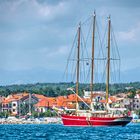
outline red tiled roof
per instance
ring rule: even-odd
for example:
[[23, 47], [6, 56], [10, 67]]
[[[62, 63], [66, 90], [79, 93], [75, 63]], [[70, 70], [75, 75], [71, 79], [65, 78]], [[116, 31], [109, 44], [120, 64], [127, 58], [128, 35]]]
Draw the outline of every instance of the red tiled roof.
[[[76, 95], [74, 94], [70, 94], [72, 95], [64, 96], [59, 96], [55, 98], [53, 97], [47, 97], [44, 99], [43, 99], [36, 104], [35, 106], [38, 107], [48, 107], [49, 106], [50, 107], [55, 106], [60, 107], [75, 108]], [[78, 97], [78, 101], [81, 102], [83, 101], [81, 100], [85, 101], [86, 103], [90, 103], [90, 99], [86, 99], [82, 98], [82, 100], [80, 99]]]
[[36, 104], [33, 106], [40, 107], [48, 107], [49, 106], [48, 102], [49, 104], [48, 100], [44, 99], [43, 99]]
[[12, 94], [5, 98], [3, 98], [5, 99], [1, 102], [5, 104], [5, 103], [9, 103], [13, 101], [17, 101], [24, 97], [28, 95], [30, 93], [27, 93], [23, 92], [25, 93]]
[[[110, 103], [114, 103], [118, 101], [123, 100], [123, 98], [119, 98], [115, 96], [110, 96], [108, 99], [109, 104]], [[106, 100], [100, 100], [101, 103], [106, 103]]]
[[34, 96], [39, 99], [43, 99], [47, 97], [46, 96], [38, 94], [31, 94]]
[[56, 105], [56, 99], [52, 97], [47, 97], [41, 100], [36, 104], [33, 106], [38, 107], [53, 107], [51, 106]]

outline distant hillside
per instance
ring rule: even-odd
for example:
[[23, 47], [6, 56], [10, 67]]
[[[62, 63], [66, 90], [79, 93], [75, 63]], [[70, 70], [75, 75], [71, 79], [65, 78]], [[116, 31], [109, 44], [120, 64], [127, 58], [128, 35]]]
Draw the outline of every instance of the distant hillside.
[[[61, 95], [66, 95], [71, 94], [71, 91], [67, 91], [68, 86], [69, 87], [73, 87], [76, 85], [72, 82], [70, 83], [44, 83], [28, 84], [14, 85], [4, 86], [0, 86], [0, 95], [2, 96], [6, 96], [13, 93], [22, 92], [27, 92], [41, 94], [52, 97], [55, 97]], [[131, 83], [126, 83], [112, 84], [110, 87], [110, 93], [111, 95], [116, 94], [122, 92], [126, 92], [130, 90], [135, 90], [140, 89], [140, 82], [133, 82]], [[105, 84], [103, 83], [96, 83], [94, 86], [94, 90], [97, 91], [101, 90], [105, 91]], [[80, 95], [83, 95], [83, 90], [89, 90], [89, 84], [80, 84], [80, 88], [79, 86], [80, 91]]]

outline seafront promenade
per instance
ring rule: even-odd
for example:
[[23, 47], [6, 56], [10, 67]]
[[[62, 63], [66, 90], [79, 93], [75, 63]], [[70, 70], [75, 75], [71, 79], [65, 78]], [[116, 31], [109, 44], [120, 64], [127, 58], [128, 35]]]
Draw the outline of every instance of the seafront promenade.
[[19, 119], [14, 117], [11, 117], [7, 118], [1, 118], [0, 120], [0, 124], [61, 124], [62, 122], [61, 123], [61, 118], [57, 117], [52, 117], [38, 118], [32, 119], [34, 118], [24, 119]]

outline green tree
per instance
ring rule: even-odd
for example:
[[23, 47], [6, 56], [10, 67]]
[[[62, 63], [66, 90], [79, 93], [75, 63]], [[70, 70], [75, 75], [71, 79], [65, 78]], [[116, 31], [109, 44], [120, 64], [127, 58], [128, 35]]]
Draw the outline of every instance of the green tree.
[[131, 93], [132, 94], [128, 95], [128, 99], [129, 98], [133, 99], [134, 98], [136, 94], [136, 90], [132, 90], [130, 91]]

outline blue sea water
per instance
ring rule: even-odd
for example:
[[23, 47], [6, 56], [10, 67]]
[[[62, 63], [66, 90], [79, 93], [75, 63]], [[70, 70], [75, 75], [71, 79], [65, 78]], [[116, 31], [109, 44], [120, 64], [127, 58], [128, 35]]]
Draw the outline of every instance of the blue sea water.
[[140, 140], [140, 124], [136, 123], [138, 124], [130, 124], [124, 127], [68, 127], [61, 125], [55, 125], [41, 124], [35, 125], [31, 124], [25, 125], [0, 125], [0, 140]]

